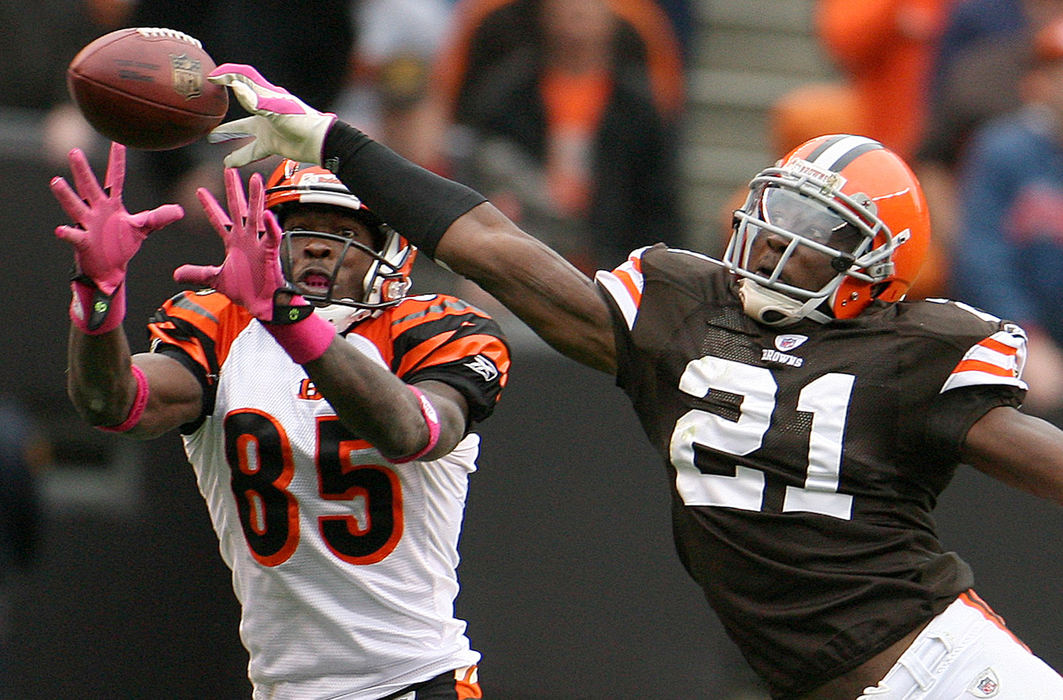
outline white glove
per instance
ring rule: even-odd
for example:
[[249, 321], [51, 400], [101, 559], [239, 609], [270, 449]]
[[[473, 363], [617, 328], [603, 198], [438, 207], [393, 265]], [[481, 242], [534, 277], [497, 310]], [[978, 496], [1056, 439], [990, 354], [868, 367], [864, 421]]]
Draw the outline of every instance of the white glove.
[[208, 134], [208, 140], [213, 143], [249, 137], [254, 140], [230, 153], [224, 160], [224, 165], [229, 168], [240, 167], [272, 155], [278, 155], [302, 162], [321, 165], [321, 151], [326, 133], [337, 118], [335, 114], [318, 112], [283, 88], [271, 84], [251, 66], [241, 64], [225, 63], [213, 70], [207, 77], [213, 83], [230, 87], [241, 105], [254, 115], [220, 125]]

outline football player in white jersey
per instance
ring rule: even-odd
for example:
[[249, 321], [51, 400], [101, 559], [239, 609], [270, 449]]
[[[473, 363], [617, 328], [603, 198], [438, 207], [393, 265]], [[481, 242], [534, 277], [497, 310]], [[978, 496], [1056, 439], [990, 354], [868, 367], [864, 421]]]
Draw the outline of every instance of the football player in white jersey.
[[319, 113], [248, 66], [225, 64], [209, 77], [228, 86], [252, 116], [219, 126], [213, 138], [253, 137], [226, 157], [226, 165], [239, 166], [274, 153], [326, 166], [428, 255], [483, 286], [561, 353], [617, 377], [672, 478], [673, 530], [680, 557], [739, 648], [775, 698], [898, 700], [970, 697], [1021, 700], [1063, 698], [1063, 678], [1022, 644], [974, 591], [971, 568], [941, 544], [930, 512], [957, 468], [966, 463], [1016, 487], [1063, 505], [1063, 430], [1021, 412], [1026, 335], [1017, 325], [956, 302], [903, 300], [925, 257], [931, 230], [921, 187], [905, 162], [873, 139], [839, 133], [810, 140], [753, 178], [723, 261], [660, 244], [634, 251], [616, 268], [589, 279], [536, 239], [520, 230], [477, 192], [413, 165], [333, 115]]
[[509, 350], [497, 324], [483, 312], [454, 297], [431, 294], [411, 297], [409, 274], [416, 252], [401, 235], [370, 212], [330, 171], [285, 160], [266, 186], [258, 173], [251, 176], [248, 195], [236, 169], [225, 171], [228, 212], [204, 189], [198, 192], [209, 221], [225, 241], [226, 257], [220, 266], [182, 266], [174, 279], [203, 287], [169, 299], [150, 321], [151, 351], [132, 354], [123, 328], [125, 267], [147, 235], [183, 216], [176, 204], [130, 215], [122, 203], [125, 149], [114, 143], [102, 188], [79, 149], [69, 155], [76, 190], [57, 176], [50, 187], [75, 225], [57, 227], [56, 234], [74, 246], [68, 391], [78, 411], [94, 426], [144, 440], [176, 429], [181, 434], [242, 608], [240, 635], [250, 655], [249, 674], [256, 698], [312, 698], [446, 700], [483, 697], [477, 679], [478, 652], [471, 648], [463, 621], [454, 617], [459, 538], [469, 476], [475, 469], [480, 440], [471, 427], [490, 415], [508, 376]]

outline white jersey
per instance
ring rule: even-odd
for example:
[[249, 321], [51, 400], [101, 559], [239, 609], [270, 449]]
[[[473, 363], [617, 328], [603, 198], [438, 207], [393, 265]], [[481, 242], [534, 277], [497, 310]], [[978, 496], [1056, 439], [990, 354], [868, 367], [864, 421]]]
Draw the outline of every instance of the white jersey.
[[[216, 382], [211, 379], [211, 360], [203, 364], [204, 377], [215, 398], [199, 426], [186, 427], [185, 446], [219, 540], [222, 557], [233, 573], [233, 587], [242, 607], [240, 636], [250, 655], [249, 673], [257, 698], [377, 698], [453, 669], [478, 663], [479, 653], [471, 649], [463, 621], [454, 618], [458, 545], [469, 476], [475, 470], [480, 438], [471, 433], [444, 459], [395, 465], [386, 461], [372, 446], [350, 434], [305, 375], [263, 327], [222, 296], [184, 294], [167, 303], [152, 325], [157, 350], [195, 360], [203, 351], [215, 354]], [[446, 297], [414, 300], [358, 325], [345, 339], [384, 367], [400, 367], [400, 374], [441, 378], [476, 362], [454, 385], [480, 381], [483, 390], [470, 401], [474, 416], [488, 412], [504, 379], [509, 357], [492, 321], [460, 301]], [[431, 322], [452, 330], [472, 315], [479, 339], [434, 351], [437, 363], [417, 352], [416, 370], [401, 371], [405, 358], [394, 351], [412, 339], [439, 337]], [[214, 344], [180, 328], [187, 322], [213, 335]]]

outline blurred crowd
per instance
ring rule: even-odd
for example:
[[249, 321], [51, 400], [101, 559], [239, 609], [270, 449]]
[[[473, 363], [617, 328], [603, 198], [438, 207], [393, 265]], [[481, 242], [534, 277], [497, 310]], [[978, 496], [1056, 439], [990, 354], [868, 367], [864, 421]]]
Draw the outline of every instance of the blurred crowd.
[[[46, 110], [43, 154], [60, 168], [70, 147], [104, 146], [66, 98], [63, 69], [79, 48], [105, 32], [125, 26], [165, 26], [199, 38], [216, 62], [247, 62], [318, 109], [333, 111], [412, 160], [479, 188], [529, 231], [561, 250], [574, 264], [588, 271], [618, 265], [633, 247], [662, 240], [679, 245], [684, 240], [679, 205], [678, 148], [685, 102], [686, 61], [693, 32], [693, 9], [688, 0], [295, 0], [285, 3], [218, 0], [70, 0], [27, 12], [3, 6], [24, 48], [15, 52], [27, 70], [13, 68], [1, 93], [11, 106]], [[210, 145], [199, 143], [172, 151], [134, 154], [162, 190], [196, 218], [195, 188], [221, 190], [220, 171]], [[34, 27], [53, 26], [59, 40], [42, 42]], [[242, 109], [233, 101], [231, 118]]]
[[934, 227], [934, 244], [910, 297], [952, 297], [1021, 324], [1030, 337], [1024, 377], [1031, 386], [1024, 409], [1063, 425], [1063, 324], [1057, 310], [1063, 302], [1063, 4], [1058, 0], [870, 0], [858, 4], [842, 0], [817, 0], [812, 24], [824, 55], [835, 69], [835, 79], [801, 86], [778, 98], [770, 111], [768, 141], [779, 156], [811, 136], [829, 132], [859, 133], [878, 139], [907, 159], [924, 186]]
[[[43, 111], [43, 154], [60, 169], [71, 146], [104, 148], [68, 101], [62, 72], [74, 53], [94, 37], [123, 26], [167, 26], [197, 36], [216, 60], [250, 63], [318, 108], [334, 111], [405, 156], [483, 191], [512, 218], [587, 271], [614, 266], [634, 247], [659, 241], [682, 246], [689, 240], [681, 210], [680, 145], [687, 114], [687, 86], [697, 8], [692, 0], [293, 0], [283, 3], [242, 0], [58, 0], [24, 6], [0, 4], [0, 16], [15, 42], [0, 73], [0, 94], [6, 107]], [[953, 296], [1021, 323], [1030, 335], [1028, 409], [1059, 421], [1063, 416], [1063, 327], [1056, 310], [1063, 298], [1063, 179], [1063, 89], [1061, 85], [1063, 0], [817, 0], [811, 21], [823, 55], [835, 69], [832, 79], [798, 86], [777, 98], [770, 110], [765, 142], [776, 157], [820, 132], [853, 132], [874, 137], [907, 158], [924, 184], [936, 229], [932, 253], [912, 296]], [[221, 189], [216, 155], [201, 143], [174, 151], [137, 154], [160, 188], [195, 217], [194, 188]]]

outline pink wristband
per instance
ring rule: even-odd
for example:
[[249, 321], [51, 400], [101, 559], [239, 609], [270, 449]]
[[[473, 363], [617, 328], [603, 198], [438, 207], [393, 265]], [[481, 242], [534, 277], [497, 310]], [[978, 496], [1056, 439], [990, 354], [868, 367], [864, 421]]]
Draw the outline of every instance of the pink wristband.
[[76, 279], [71, 282], [72, 298], [69, 313], [72, 322], [81, 331], [90, 335], [103, 334], [120, 326], [124, 318], [126, 306], [124, 281], [109, 298], [92, 285]]
[[291, 324], [276, 324], [264, 322], [264, 326], [295, 362], [302, 365], [319, 358], [327, 349], [336, 333], [335, 327], [322, 317], [312, 313], [307, 318]]
[[415, 386], [407, 386], [418, 398], [420, 409], [429, 430], [429, 440], [425, 447], [410, 456], [386, 460], [394, 464], [401, 464], [416, 460], [431, 451], [438, 443], [441, 428], [437, 413], [434, 407], [425, 395]]
[[147, 380], [142, 370], [134, 364], [131, 369], [137, 385], [134, 401], [126, 418], [123, 422], [115, 426], [97, 426], [99, 430], [118, 433], [125, 432], [131, 429], [140, 421], [147, 407], [149, 388]]

